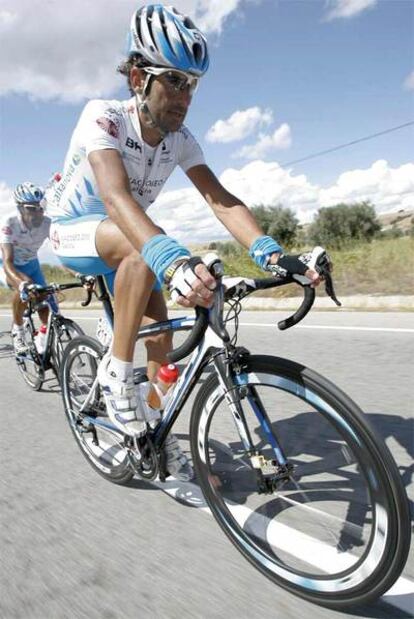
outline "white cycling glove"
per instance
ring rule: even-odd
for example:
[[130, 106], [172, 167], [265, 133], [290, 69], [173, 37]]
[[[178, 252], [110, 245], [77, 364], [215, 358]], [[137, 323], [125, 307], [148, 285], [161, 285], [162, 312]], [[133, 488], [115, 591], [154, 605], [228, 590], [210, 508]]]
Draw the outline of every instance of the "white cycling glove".
[[194, 271], [197, 264], [204, 263], [209, 270], [216, 264], [221, 263], [218, 255], [211, 252], [202, 257], [192, 257], [188, 259], [179, 260], [172, 264], [166, 271], [165, 279], [170, 293], [171, 300], [176, 303], [180, 296], [185, 296], [192, 291], [192, 285], [198, 278]]

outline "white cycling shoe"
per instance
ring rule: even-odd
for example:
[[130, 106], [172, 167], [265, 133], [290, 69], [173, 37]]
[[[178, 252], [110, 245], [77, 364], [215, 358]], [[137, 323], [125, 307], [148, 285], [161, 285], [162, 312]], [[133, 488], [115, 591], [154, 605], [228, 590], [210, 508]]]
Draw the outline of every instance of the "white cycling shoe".
[[194, 478], [194, 471], [186, 456], [181, 449], [177, 438], [173, 433], [169, 433], [164, 444], [164, 451], [166, 458], [166, 468], [169, 474], [178, 480], [187, 482]]
[[23, 332], [15, 330], [12, 333], [13, 344], [14, 350], [16, 354], [23, 354], [27, 352], [28, 348], [27, 344], [26, 344]]
[[131, 375], [126, 381], [121, 380], [112, 372], [108, 372], [108, 365], [111, 357], [107, 354], [101, 361], [98, 368], [97, 376], [105, 401], [107, 412], [110, 419], [113, 424], [124, 433], [133, 436], [140, 437], [146, 433], [146, 421], [137, 419], [137, 413], [138, 403], [136, 389]]

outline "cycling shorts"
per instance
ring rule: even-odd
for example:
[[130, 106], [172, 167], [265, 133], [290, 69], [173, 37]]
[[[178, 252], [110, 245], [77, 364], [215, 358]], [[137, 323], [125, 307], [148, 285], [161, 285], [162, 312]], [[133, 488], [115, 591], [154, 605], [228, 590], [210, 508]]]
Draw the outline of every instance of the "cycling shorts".
[[[116, 269], [106, 264], [97, 251], [95, 242], [97, 229], [100, 223], [107, 218], [107, 214], [95, 214], [72, 218], [57, 219], [51, 224], [50, 237], [54, 252], [64, 266], [74, 271], [87, 275], [103, 275], [113, 296]], [[161, 290], [161, 285], [156, 281], [153, 290]]]

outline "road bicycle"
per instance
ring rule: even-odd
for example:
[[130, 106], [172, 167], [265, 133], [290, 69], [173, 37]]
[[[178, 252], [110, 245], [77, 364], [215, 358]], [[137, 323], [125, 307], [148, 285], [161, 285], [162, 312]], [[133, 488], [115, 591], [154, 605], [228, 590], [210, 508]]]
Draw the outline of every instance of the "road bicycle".
[[[27, 347], [25, 352], [15, 352], [16, 363], [26, 383], [35, 391], [40, 390], [44, 382], [47, 370], [52, 370], [59, 381], [60, 375], [60, 367], [65, 347], [75, 336], [83, 335], [83, 329], [74, 321], [65, 317], [56, 310], [56, 306], [48, 302], [48, 296], [70, 289], [85, 287], [85, 282], [82, 278], [82, 281], [63, 284], [52, 283], [46, 286], [34, 285], [30, 286], [30, 295], [25, 290], [20, 293], [28, 303], [24, 313], [23, 320], [24, 336]], [[49, 314], [43, 349], [39, 351], [36, 341], [38, 330], [34, 320], [34, 314], [47, 305], [49, 309]], [[89, 277], [89, 286], [94, 284]]]
[[[301, 364], [281, 357], [253, 354], [237, 344], [238, 322], [242, 298], [254, 292], [296, 282], [290, 277], [255, 278], [223, 278], [221, 263], [213, 265], [217, 281], [213, 306], [208, 310], [196, 307], [195, 314], [150, 325], [139, 331], [138, 338], [169, 331], [191, 331], [189, 337], [168, 356], [172, 362], [191, 356], [172, 392], [158, 426], [142, 438], [125, 437], [108, 419], [96, 375], [99, 362], [107, 349], [91, 337], [83, 336], [74, 338], [65, 349], [61, 369], [62, 394], [66, 416], [79, 447], [93, 469], [108, 480], [117, 484], [128, 484], [135, 474], [145, 480], [165, 481], [167, 473], [162, 449], [165, 439], [204, 372], [206, 377], [194, 400], [191, 414], [189, 440], [196, 477], [211, 512], [224, 532], [245, 558], [272, 581], [306, 600], [335, 609], [371, 602], [389, 589], [401, 573], [406, 562], [410, 540], [410, 523], [408, 501], [397, 467], [390, 453], [359, 408], [347, 395], [325, 378]], [[293, 315], [278, 323], [279, 330], [290, 328], [304, 318], [314, 303], [315, 289], [303, 284], [303, 303]], [[113, 318], [111, 303], [103, 278], [97, 276], [97, 289], [109, 321]], [[324, 270], [327, 292], [336, 301], [330, 274]]]

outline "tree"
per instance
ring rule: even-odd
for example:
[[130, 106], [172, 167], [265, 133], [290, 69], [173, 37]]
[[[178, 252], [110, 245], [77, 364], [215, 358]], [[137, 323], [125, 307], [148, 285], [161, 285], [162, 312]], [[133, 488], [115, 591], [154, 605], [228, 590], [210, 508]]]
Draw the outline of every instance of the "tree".
[[257, 205], [251, 209], [252, 212], [265, 234], [271, 236], [280, 243], [282, 247], [287, 248], [292, 247], [295, 241], [299, 223], [294, 213], [291, 209], [284, 207], [280, 205], [276, 206]]
[[334, 206], [320, 209], [315, 220], [310, 227], [309, 232], [309, 238], [312, 243], [326, 247], [333, 248], [340, 248], [348, 244], [353, 241], [364, 241], [369, 242], [380, 232], [381, 227], [377, 219], [374, 207], [368, 202], [364, 201], [359, 203], [349, 204], [351, 205], [341, 203]]

